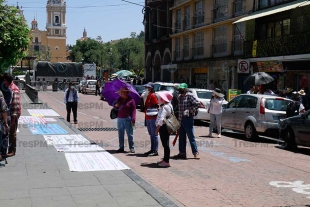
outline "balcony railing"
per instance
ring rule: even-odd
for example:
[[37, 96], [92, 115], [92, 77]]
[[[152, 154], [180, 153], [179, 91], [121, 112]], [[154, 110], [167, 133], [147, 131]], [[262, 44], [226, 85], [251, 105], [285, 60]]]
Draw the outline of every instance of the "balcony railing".
[[181, 50], [178, 50], [174, 51], [174, 61], [180, 61], [181, 59]]
[[243, 55], [243, 45], [244, 41], [242, 40], [238, 40], [236, 41], [232, 41], [232, 53], [234, 56]]
[[[258, 40], [257, 43], [256, 53], [256, 57], [262, 57], [279, 56], [290, 55], [305, 54], [310, 53], [310, 32], [306, 32], [308, 33], [293, 34], [280, 37], [271, 38], [264, 40]], [[244, 42], [244, 56], [247, 57], [252, 57], [253, 40], [249, 40]]]
[[218, 57], [227, 56], [227, 43], [217, 43], [219, 44], [214, 44], [211, 46], [212, 50], [213, 57]]
[[188, 2], [190, 1], [188, 0], [175, 0], [174, 3], [173, 7], [174, 5], [174, 7], [179, 6]]
[[204, 56], [204, 47], [199, 47], [195, 48], [192, 48], [193, 59], [202, 59]]
[[178, 33], [182, 31], [181, 26], [181, 21], [177, 22], [175, 22], [175, 26], [174, 33]]
[[190, 30], [190, 19], [189, 17], [187, 21], [186, 19], [184, 20], [183, 21], [183, 31]]
[[189, 48], [187, 49], [183, 49], [183, 59], [185, 60], [189, 60], [190, 58], [190, 52]]

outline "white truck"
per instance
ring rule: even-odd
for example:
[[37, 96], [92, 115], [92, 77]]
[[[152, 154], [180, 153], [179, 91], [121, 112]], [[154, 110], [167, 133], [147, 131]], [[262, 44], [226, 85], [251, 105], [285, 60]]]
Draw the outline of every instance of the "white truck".
[[83, 78], [86, 79], [95, 79], [96, 77], [96, 65], [95, 63], [89, 64], [88, 63], [83, 65], [84, 71]]

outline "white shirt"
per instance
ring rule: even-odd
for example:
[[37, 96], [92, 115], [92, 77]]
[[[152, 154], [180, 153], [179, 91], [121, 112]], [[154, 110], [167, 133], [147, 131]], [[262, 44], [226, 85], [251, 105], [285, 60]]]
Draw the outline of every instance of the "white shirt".
[[172, 103], [167, 103], [169, 104], [166, 104], [160, 107], [155, 124], [157, 126], [162, 126], [164, 123], [164, 119], [166, 119], [166, 117], [171, 115], [173, 107], [171, 104]]
[[304, 114], [302, 113], [300, 112], [305, 109], [305, 108], [301, 102], [300, 104], [299, 111], [299, 115]]
[[[73, 94], [74, 90], [66, 89], [65, 93], [64, 94], [64, 103], [67, 103], [67, 99], [66, 98], [67, 92], [69, 92], [68, 102], [74, 102], [74, 99]], [[77, 101], [76, 99], [77, 103], [79, 100], [79, 95], [80, 94], [76, 93], [77, 98], [76, 96]]]
[[210, 109], [210, 114], [221, 114], [222, 112], [222, 104], [225, 99], [223, 98], [213, 98], [212, 100], [211, 98], [210, 104], [209, 111]]
[[248, 92], [247, 90], [247, 94], [254, 94], [254, 91], [249, 90]]

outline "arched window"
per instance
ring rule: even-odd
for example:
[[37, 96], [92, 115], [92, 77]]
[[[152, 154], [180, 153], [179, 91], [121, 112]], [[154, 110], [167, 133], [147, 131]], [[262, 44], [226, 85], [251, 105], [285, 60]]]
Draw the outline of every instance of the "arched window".
[[35, 43], [38, 43], [38, 37], [35, 37]]

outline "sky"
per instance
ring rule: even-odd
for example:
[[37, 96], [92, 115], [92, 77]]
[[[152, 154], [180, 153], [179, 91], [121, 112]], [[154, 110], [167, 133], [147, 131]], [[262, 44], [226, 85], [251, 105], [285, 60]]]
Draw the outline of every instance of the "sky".
[[[132, 32], [140, 33], [144, 28], [142, 23], [143, 19], [142, 8], [144, 7], [119, 0], [66, 0], [67, 8], [66, 18], [67, 32], [67, 44], [75, 45], [77, 39], [81, 38], [83, 34], [84, 26], [87, 32], [87, 36], [91, 38], [96, 38], [97, 36], [101, 36], [103, 41], [106, 42], [117, 39], [129, 37]], [[35, 18], [37, 18], [39, 30], [45, 30], [47, 16], [46, 11], [46, 6], [47, 0], [6, 0], [6, 4], [16, 6], [18, 1], [18, 5], [23, 7], [25, 19], [31, 28], [31, 21]], [[137, 4], [144, 5], [144, 0], [127, 0]]]

